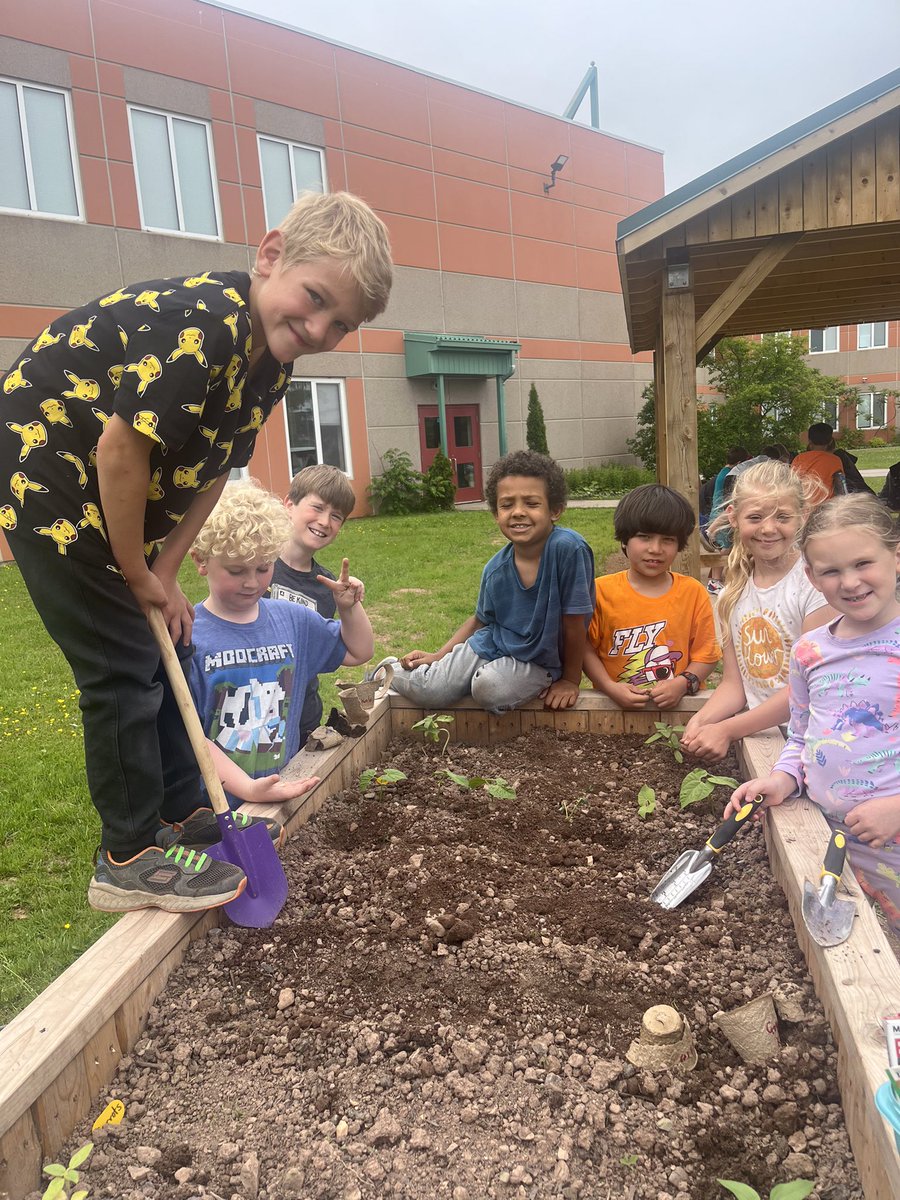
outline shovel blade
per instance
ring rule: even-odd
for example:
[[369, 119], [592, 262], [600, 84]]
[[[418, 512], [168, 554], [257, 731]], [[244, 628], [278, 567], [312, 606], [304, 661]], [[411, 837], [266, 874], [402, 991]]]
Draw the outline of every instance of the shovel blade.
[[712, 861], [701, 851], [684, 851], [661, 878], [650, 895], [650, 899], [666, 909], [672, 909], [676, 907], [708, 878], [712, 869]]
[[832, 947], [840, 944], [848, 938], [856, 912], [855, 902], [848, 900], [834, 899], [830, 905], [823, 904], [818, 891], [811, 881], [807, 880], [804, 885], [802, 912], [805, 924], [811, 936], [822, 947]]
[[271, 925], [284, 905], [288, 891], [287, 879], [276, 849], [265, 826], [261, 824], [236, 828], [233, 816], [229, 813], [216, 816], [223, 840], [207, 848], [206, 852], [211, 858], [230, 863], [242, 869], [247, 877], [247, 886], [241, 895], [223, 907], [232, 922], [242, 927], [263, 928]]

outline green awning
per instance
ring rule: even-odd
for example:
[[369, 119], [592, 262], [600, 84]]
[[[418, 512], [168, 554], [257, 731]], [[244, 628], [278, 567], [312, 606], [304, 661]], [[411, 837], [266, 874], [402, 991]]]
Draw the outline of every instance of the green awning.
[[519, 342], [476, 336], [404, 332], [404, 342], [407, 378], [422, 377], [455, 376], [510, 378], [515, 368], [515, 357], [520, 348]]

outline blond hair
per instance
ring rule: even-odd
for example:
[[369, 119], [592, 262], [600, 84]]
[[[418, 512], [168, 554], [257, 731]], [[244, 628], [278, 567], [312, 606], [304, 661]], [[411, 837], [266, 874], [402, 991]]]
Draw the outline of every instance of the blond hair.
[[874, 496], [862, 493], [836, 497], [814, 508], [808, 516], [800, 534], [799, 545], [805, 556], [808, 543], [816, 537], [852, 527], [864, 530], [875, 538], [893, 554], [900, 543], [900, 525], [886, 506]]
[[314, 494], [340, 513], [345, 518], [349, 516], [355, 505], [356, 497], [348, 478], [339, 468], [325, 464], [318, 464], [305, 467], [293, 477], [287, 497], [296, 506], [308, 495]]
[[289, 267], [321, 257], [328, 257], [344, 263], [363, 293], [365, 320], [371, 320], [386, 309], [392, 285], [392, 264], [388, 228], [363, 200], [349, 192], [320, 193], [307, 191], [298, 198], [278, 227], [283, 239], [282, 260], [284, 266]]
[[[710, 534], [732, 525], [743, 505], [764, 498], [770, 500], [773, 510], [786, 500], [795, 510], [801, 519], [814, 501], [821, 484], [813, 476], [802, 476], [780, 461], [768, 460], [747, 469], [736, 477], [734, 488], [726, 508], [709, 526]], [[725, 585], [716, 603], [717, 614], [723, 628], [727, 627], [732, 612], [753, 573], [754, 563], [753, 558], [736, 532], [725, 571]]]
[[274, 562], [292, 533], [292, 528], [289, 516], [280, 499], [263, 488], [257, 480], [252, 479], [227, 484], [217, 505], [201, 529], [190, 550], [196, 561], [204, 564], [212, 558], [222, 558], [247, 561]]

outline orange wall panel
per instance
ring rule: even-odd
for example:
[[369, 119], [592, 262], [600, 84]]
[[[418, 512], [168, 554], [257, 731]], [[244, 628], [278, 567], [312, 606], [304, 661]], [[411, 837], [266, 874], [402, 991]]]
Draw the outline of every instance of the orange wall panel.
[[436, 174], [434, 178], [437, 197], [437, 210], [439, 221], [501, 232], [509, 232], [510, 226], [509, 196], [507, 191], [457, 178]]
[[93, 57], [89, 0], [71, 0], [63, 5], [56, 0], [30, 0], [26, 3], [8, 0], [3, 6], [3, 35], [26, 42], [34, 42], [37, 31], [40, 44]]
[[258, 246], [267, 231], [262, 192], [259, 188], [244, 187], [243, 192], [248, 244], [253, 247]]
[[99, 89], [101, 93], [121, 97], [125, 96], [124, 73], [122, 67], [115, 63], [100, 61], [98, 65]]
[[346, 170], [343, 151], [338, 149], [326, 148], [325, 159], [328, 187], [330, 191], [339, 191], [347, 189]]
[[105, 158], [98, 158], [80, 155], [79, 163], [86, 218], [89, 223], [110, 226], [114, 225], [110, 187], [110, 181]]
[[649, 202], [663, 195], [663, 167], [662, 156], [641, 147], [626, 146], [627, 195]]
[[337, 87], [333, 71], [330, 67], [293, 56], [283, 48], [279, 50], [266, 49], [252, 43], [235, 43], [229, 39], [229, 63], [232, 87], [235, 92], [316, 114], [338, 117]]
[[447, 175], [455, 176], [471, 182], [480, 182], [507, 189], [509, 180], [508, 171], [505, 163], [495, 163], [435, 147], [432, 154], [435, 171]]
[[216, 120], [232, 123], [234, 118], [232, 99], [230, 93], [211, 87], [208, 91], [211, 117]]
[[432, 165], [430, 148], [422, 143], [349, 124], [342, 126], [343, 134], [343, 145], [346, 150], [364, 155], [430, 171]]
[[340, 114], [343, 122], [362, 126], [424, 143], [428, 142], [428, 120], [423, 79], [415, 73], [372, 59], [361, 62], [362, 56], [339, 48], [336, 53], [340, 94]]
[[218, 179], [236, 183], [240, 181], [235, 140], [235, 128], [233, 124], [214, 120], [212, 124], [212, 132], [216, 171]]
[[509, 105], [506, 111], [507, 147], [508, 160], [511, 165], [549, 175], [550, 164], [561, 154], [571, 156], [569, 137], [569, 125], [553, 118], [524, 109], [517, 109]]
[[626, 148], [623, 142], [574, 125], [571, 130], [571, 141], [570, 160], [564, 172], [573, 182], [621, 194], [626, 193]]
[[76, 144], [80, 153], [100, 158], [105, 156], [104, 138], [100, 112], [100, 101], [97, 92], [73, 88], [71, 94], [75, 131]]
[[334, 48], [332, 44], [302, 33], [246, 15], [222, 10], [221, 15], [225, 35], [232, 46], [242, 48], [252, 46], [279, 54], [286, 54], [298, 60], [333, 69], [334, 57]]
[[30, 306], [0, 305], [0, 337], [24, 341], [32, 341], [43, 329], [66, 311], [62, 309]]
[[120, 162], [132, 163], [132, 155], [129, 124], [125, 101], [119, 97], [105, 95], [101, 97], [106, 144], [106, 151], [110, 159]]
[[91, 0], [92, 24], [97, 57], [135, 67], [221, 88], [227, 88], [228, 82], [224, 43], [215, 20], [207, 21], [212, 27], [204, 29], [203, 6], [179, 3], [170, 7], [154, 0], [152, 12], [130, 3], [127, 7], [108, 0]]
[[237, 149], [239, 177], [244, 186], [261, 187], [261, 172], [258, 143], [255, 131], [242, 125], [234, 126]]
[[610, 250], [615, 247], [617, 225], [620, 218], [619, 214], [588, 209], [576, 205], [574, 212], [575, 240], [579, 246], [595, 249]]
[[393, 262], [398, 265], [437, 270], [441, 266], [438, 246], [437, 225], [433, 222], [382, 212], [378, 214], [385, 220], [389, 230]]
[[556, 189], [545, 195], [541, 186], [540, 195], [528, 195], [518, 192], [511, 193], [513, 232], [521, 236], [571, 244], [574, 240], [574, 225], [571, 206], [556, 198]]
[[98, 77], [96, 61], [92, 58], [74, 55], [69, 55], [69, 64], [72, 87], [96, 92], [98, 88]]
[[578, 279], [578, 287], [607, 292], [621, 292], [621, 285], [616, 254], [580, 248], [577, 251]]
[[516, 278], [520, 280], [566, 286], [577, 286], [575, 247], [520, 237], [515, 237], [515, 247]]
[[438, 227], [442, 269], [446, 271], [504, 278], [513, 278], [512, 242], [508, 235], [452, 225], [442, 224]]
[[483, 113], [476, 114], [432, 98], [428, 106], [432, 142], [435, 146], [498, 162], [504, 162], [506, 158], [506, 133], [501, 112], [494, 115]]
[[381, 353], [404, 354], [404, 339], [402, 331], [371, 328], [363, 326], [360, 330], [362, 351], [369, 353]]
[[226, 242], [242, 244], [247, 242], [242, 199], [240, 185], [219, 180], [218, 187], [223, 237]]
[[112, 187], [115, 224], [122, 227], [136, 229], [141, 228], [134, 171], [132, 164], [113, 161], [109, 161], [108, 165]]
[[346, 159], [349, 188], [380, 210], [416, 217], [435, 219], [434, 187], [431, 173], [392, 163], [387, 163], [347, 153]]

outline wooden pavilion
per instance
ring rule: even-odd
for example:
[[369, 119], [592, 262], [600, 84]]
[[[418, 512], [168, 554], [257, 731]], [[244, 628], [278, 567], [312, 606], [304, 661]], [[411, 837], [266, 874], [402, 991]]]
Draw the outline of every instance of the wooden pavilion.
[[[617, 250], [632, 351], [654, 351], [658, 478], [679, 490], [697, 507], [699, 482], [697, 456], [696, 364], [723, 337], [892, 319], [900, 316], [900, 73], [899, 69], [770, 138], [620, 222], [617, 234]], [[696, 534], [684, 557], [682, 569], [699, 577], [699, 545]]]

